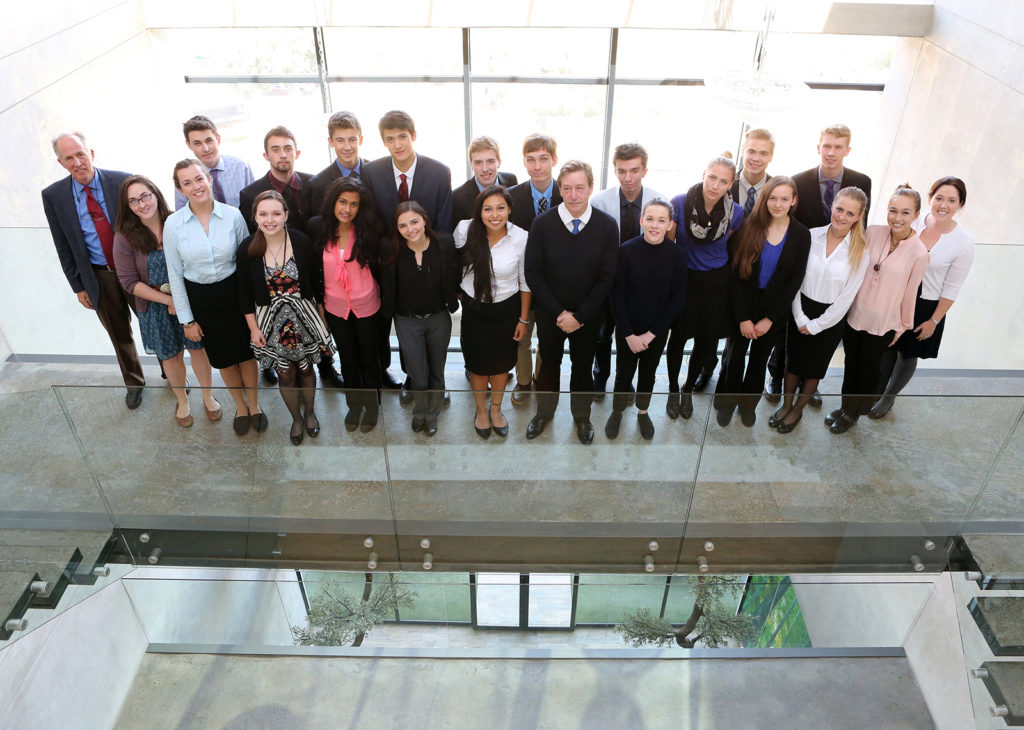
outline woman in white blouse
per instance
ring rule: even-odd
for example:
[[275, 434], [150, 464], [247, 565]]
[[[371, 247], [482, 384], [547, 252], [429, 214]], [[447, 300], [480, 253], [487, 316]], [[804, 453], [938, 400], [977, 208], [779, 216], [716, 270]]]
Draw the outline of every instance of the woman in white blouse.
[[879, 419], [886, 416], [895, 402], [895, 398], [911, 380], [919, 358], [936, 358], [944, 329], [945, 315], [952, 306], [971, 268], [974, 257], [974, 240], [954, 218], [966, 202], [967, 193], [965, 183], [957, 177], [947, 176], [936, 181], [929, 190], [930, 210], [915, 221], [913, 227], [929, 252], [930, 260], [917, 298], [914, 315], [914, 328], [904, 333], [883, 360], [882, 376], [887, 385], [882, 396], [868, 412], [869, 417]]
[[787, 332], [787, 358], [782, 405], [769, 420], [769, 425], [782, 433], [790, 433], [802, 418], [802, 413], [825, 373], [844, 332], [846, 315], [864, 279], [868, 266], [867, 247], [862, 219], [868, 200], [863, 191], [855, 187], [847, 187], [839, 191], [833, 203], [830, 225], [811, 229], [811, 242], [806, 271], [800, 290], [792, 304], [793, 317], [789, 322]]
[[[508, 424], [501, 410], [501, 404], [510, 371], [516, 362], [519, 341], [526, 336], [531, 297], [524, 273], [527, 232], [509, 222], [512, 198], [504, 187], [495, 185], [482, 190], [476, 200], [473, 218], [460, 222], [454, 233], [455, 246], [461, 251], [461, 292], [462, 314], [460, 341], [476, 403], [475, 430], [481, 438], [488, 438], [492, 430], [499, 436], [507, 436]], [[488, 387], [491, 402], [488, 407]]]

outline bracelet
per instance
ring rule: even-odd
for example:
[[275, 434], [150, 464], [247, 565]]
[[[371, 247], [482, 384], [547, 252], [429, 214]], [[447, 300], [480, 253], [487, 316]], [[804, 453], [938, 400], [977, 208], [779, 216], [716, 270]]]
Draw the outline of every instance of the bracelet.
[[933, 318], [930, 320], [937, 326], [939, 325], [939, 321]]
[[532, 324], [530, 320], [525, 320], [521, 318], [518, 319], [519, 323], [526, 325]]
[[196, 324], [196, 320], [193, 320], [189, 322], [182, 325], [184, 329], [184, 327], [188, 327], [193, 325]]

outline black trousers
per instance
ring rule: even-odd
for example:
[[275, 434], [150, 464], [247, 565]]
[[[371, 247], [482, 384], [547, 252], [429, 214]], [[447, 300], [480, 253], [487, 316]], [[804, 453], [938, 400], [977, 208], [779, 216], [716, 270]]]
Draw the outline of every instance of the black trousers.
[[779, 337], [775, 344], [767, 363], [767, 369], [773, 381], [777, 381], [781, 384], [784, 376], [787, 356], [786, 337]]
[[560, 375], [565, 343], [568, 338], [571, 364], [570, 389], [570, 406], [574, 420], [589, 420], [592, 402], [593, 382], [592, 368], [597, 332], [592, 324], [585, 325], [571, 334], [567, 334], [556, 325], [554, 316], [538, 310], [536, 325], [538, 336], [538, 350], [541, 361], [539, 376], [536, 381], [537, 416], [548, 419], [553, 418], [559, 399]]
[[595, 357], [593, 371], [595, 382], [606, 382], [610, 374], [612, 345], [616, 329], [614, 317], [609, 297], [601, 309], [602, 319], [597, 328], [597, 339], [595, 345]]
[[866, 414], [870, 408], [880, 395], [879, 384], [882, 359], [895, 334], [894, 330], [880, 336], [853, 329], [847, 323], [843, 336], [843, 343], [845, 355], [844, 376], [842, 387], [842, 406], [849, 416], [856, 417]]
[[632, 352], [623, 336], [616, 334], [616, 376], [614, 386], [613, 409], [620, 412], [625, 410], [633, 396], [631, 392], [634, 374], [639, 370], [635, 399], [638, 410], [648, 410], [656, 377], [656, 371], [667, 342], [667, 335], [656, 336], [649, 345], [647, 350], [637, 353]]
[[778, 343], [784, 340], [786, 322], [773, 324], [767, 333], [759, 338], [751, 340], [738, 333], [731, 335], [726, 342], [720, 376], [716, 388], [715, 407], [720, 408], [738, 405], [742, 408], [756, 408], [764, 389], [765, 373], [770, 354], [774, 348], [778, 351]]
[[344, 318], [325, 312], [328, 326], [331, 332], [338, 350], [342, 375], [346, 390], [346, 401], [350, 409], [363, 405], [372, 412], [376, 409], [376, 391], [381, 385], [381, 369], [379, 359], [379, 333], [381, 326], [379, 313], [361, 319], [350, 311], [349, 316]]

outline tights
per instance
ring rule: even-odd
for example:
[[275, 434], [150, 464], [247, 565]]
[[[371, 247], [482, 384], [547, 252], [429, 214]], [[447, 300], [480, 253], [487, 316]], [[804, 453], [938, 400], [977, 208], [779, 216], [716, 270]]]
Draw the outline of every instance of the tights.
[[[780, 412], [785, 414], [783, 421], [788, 424], [792, 424], [798, 421], [803, 410], [810, 401], [818, 386], [821, 379], [803, 378], [786, 370], [784, 377], [783, 400]], [[799, 395], [796, 394], [799, 386]]]
[[[719, 339], [705, 335], [699, 334], [693, 338], [693, 348], [690, 355], [687, 376], [682, 388], [683, 392], [691, 392], [704, 364], [715, 358]], [[666, 359], [670, 391], [675, 392], [680, 391], [679, 382], [679, 376], [681, 369], [684, 350], [688, 338], [683, 335], [681, 326], [674, 326], [669, 337]]]
[[[292, 435], [300, 435], [304, 426], [311, 428], [319, 427], [319, 423], [314, 411], [314, 403], [316, 388], [316, 375], [314, 369], [304, 362], [305, 367], [300, 369], [295, 363], [291, 363], [287, 368], [277, 368], [280, 382], [280, 393], [293, 420], [291, 431]], [[305, 406], [305, 417], [303, 420], [302, 407], [304, 400]]]

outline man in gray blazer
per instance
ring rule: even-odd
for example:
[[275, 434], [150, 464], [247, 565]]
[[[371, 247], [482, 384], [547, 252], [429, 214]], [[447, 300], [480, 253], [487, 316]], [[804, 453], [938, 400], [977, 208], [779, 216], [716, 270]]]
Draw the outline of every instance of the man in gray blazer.
[[[657, 191], [643, 185], [642, 181], [647, 173], [648, 153], [644, 147], [636, 143], [626, 143], [616, 147], [613, 156], [613, 168], [620, 185], [610, 187], [594, 195], [590, 202], [593, 207], [608, 214], [618, 224], [620, 244], [641, 234], [640, 218], [643, 206], [653, 198], [662, 197]], [[595, 399], [603, 398], [610, 371], [612, 343], [614, 339], [615, 324], [609, 297], [602, 306], [603, 315], [598, 331], [593, 371]]]
[[141, 403], [145, 381], [132, 333], [129, 300], [120, 286], [113, 264], [113, 228], [117, 218], [120, 185], [130, 175], [126, 173], [94, 168], [94, 154], [81, 132], [60, 133], [51, 143], [59, 162], [71, 174], [42, 190], [43, 208], [64, 274], [83, 307], [95, 311], [113, 346], [127, 389], [126, 404], [129, 409], [136, 409]]

